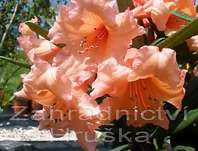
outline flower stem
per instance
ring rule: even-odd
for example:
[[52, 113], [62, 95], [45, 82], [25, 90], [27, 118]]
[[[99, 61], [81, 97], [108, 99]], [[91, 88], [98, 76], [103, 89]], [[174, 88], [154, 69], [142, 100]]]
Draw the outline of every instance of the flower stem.
[[191, 37], [198, 34], [198, 18], [195, 19], [191, 22], [185, 26], [183, 27], [174, 34], [167, 38], [163, 41], [157, 44], [157, 45], [160, 49], [165, 48], [173, 48], [181, 44], [186, 40]]
[[6, 37], [9, 30], [13, 22], [16, 15], [16, 13], [18, 9], [18, 2], [15, 6], [13, 14], [7, 27], [6, 28], [6, 29], [2, 37], [0, 44], [0, 50], [2, 48]]
[[0, 60], [3, 60], [18, 66], [25, 68], [29, 68], [31, 67], [27, 64], [20, 62], [17, 61], [10, 58], [4, 57], [5, 56], [0, 56]]

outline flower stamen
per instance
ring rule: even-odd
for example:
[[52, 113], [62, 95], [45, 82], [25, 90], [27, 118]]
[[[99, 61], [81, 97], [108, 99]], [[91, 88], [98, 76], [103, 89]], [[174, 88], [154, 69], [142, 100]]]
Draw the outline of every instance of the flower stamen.
[[99, 25], [96, 29], [96, 26], [93, 31], [94, 32], [92, 32], [84, 37], [82, 41], [80, 43], [80, 47], [83, 49], [78, 52], [80, 53], [85, 53], [87, 51], [95, 49], [104, 45], [105, 44], [108, 37], [108, 31], [104, 25], [103, 24]]

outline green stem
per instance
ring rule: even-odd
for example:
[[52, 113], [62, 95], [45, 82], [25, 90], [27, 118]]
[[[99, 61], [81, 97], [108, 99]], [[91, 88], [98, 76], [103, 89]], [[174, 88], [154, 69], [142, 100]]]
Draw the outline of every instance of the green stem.
[[171, 13], [175, 16], [176, 16], [188, 22], [192, 22], [194, 18], [195, 17], [192, 17], [182, 12], [178, 11], [172, 11]]
[[155, 129], [150, 136], [153, 137], [159, 129], [159, 127], [156, 127]]
[[3, 57], [5, 56], [0, 56], [0, 60], [3, 60], [18, 66], [25, 68], [29, 68], [31, 67], [27, 64], [23, 63], [10, 59], [12, 58]]
[[169, 37], [163, 41], [156, 45], [161, 49], [164, 48], [173, 48], [183, 43], [187, 39], [193, 36], [198, 34], [198, 18], [195, 19], [191, 22], [185, 26], [183, 27], [174, 34]]
[[155, 137], [153, 140], [153, 144], [156, 150], [159, 150], [158, 143], [157, 144], [157, 139]]
[[18, 9], [18, 2], [15, 6], [13, 14], [7, 27], [6, 28], [6, 29], [2, 37], [0, 44], [0, 50], [2, 47], [8, 32], [13, 22], [16, 15], [16, 13]]

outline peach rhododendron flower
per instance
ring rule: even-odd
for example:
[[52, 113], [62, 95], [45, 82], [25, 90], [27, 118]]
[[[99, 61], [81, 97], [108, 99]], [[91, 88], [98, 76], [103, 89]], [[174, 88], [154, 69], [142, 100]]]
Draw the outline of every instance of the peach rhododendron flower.
[[[20, 45], [24, 50], [27, 56], [33, 64], [29, 73], [22, 76], [23, 86], [22, 90], [16, 93], [16, 96], [30, 99], [43, 105], [43, 110], [36, 113], [35, 117], [40, 121], [40, 129], [51, 129], [54, 137], [62, 136], [69, 130], [75, 130], [79, 142], [85, 150], [91, 151], [95, 150], [96, 141], [89, 142], [86, 138], [93, 140], [96, 138], [95, 129], [99, 126], [127, 114], [129, 120], [128, 124], [139, 126], [150, 123], [168, 128], [168, 120], [163, 109], [163, 103], [168, 102], [181, 109], [181, 101], [184, 95], [183, 83], [184, 84], [185, 71], [178, 68], [175, 52], [167, 48], [160, 51], [158, 47], [150, 46], [145, 46], [139, 49], [133, 48], [129, 49], [134, 38], [144, 34], [144, 28], [138, 25], [136, 17], [142, 13], [150, 16], [160, 29], [165, 28], [167, 23], [170, 18], [170, 11], [179, 9], [185, 12], [184, 3], [180, 4], [180, 1], [175, 1], [171, 0], [163, 1], [152, 0], [148, 1], [136, 0], [136, 8], [132, 10], [127, 10], [119, 14], [116, 4], [114, 0], [71, 0], [68, 4], [61, 6], [55, 22], [48, 35], [49, 40], [42, 39], [32, 32], [26, 24], [22, 23], [19, 29], [22, 35], [18, 39]], [[162, 110], [161, 117], [147, 120], [150, 116], [156, 114], [151, 111]], [[147, 119], [141, 118], [141, 112], [148, 109], [153, 110], [145, 113]], [[97, 101], [97, 98], [107, 96], [100, 105]], [[65, 44], [64, 48], [59, 48], [54, 44]], [[104, 112], [109, 110], [110, 117], [105, 117]], [[133, 118], [138, 111], [138, 119]], [[32, 22], [37, 24], [37, 19], [33, 19]], [[117, 115], [117, 111], [123, 112]], [[126, 110], [129, 114], [121, 111]]]
[[198, 35], [194, 36], [187, 40], [187, 44], [190, 49], [196, 51], [198, 54]]
[[[76, 110], [73, 106], [73, 110], [70, 112], [68, 106], [67, 105], [64, 101], [58, 101], [53, 107], [53, 108], [47, 106], [46, 105], [42, 111], [38, 111], [34, 116], [35, 119], [39, 120], [39, 128], [42, 129], [49, 129], [54, 137], [62, 137], [67, 132], [74, 130], [78, 139], [78, 141], [83, 148], [89, 151], [91, 151], [95, 150], [96, 142], [96, 135], [95, 131], [91, 128], [89, 128], [93, 125], [90, 125], [88, 121], [87, 122], [85, 118], [82, 122], [81, 116], [82, 117], [78, 110]], [[90, 142], [89, 143], [86, 139], [90, 140]]]
[[175, 16], [170, 14], [171, 11], [175, 10], [180, 11], [187, 14], [188, 15], [194, 17], [196, 16], [196, 9], [194, 3], [195, 3], [194, 0], [164, 0], [164, 2], [162, 2], [159, 4], [155, 6], [157, 7], [153, 6], [156, 7], [151, 9], [153, 9], [151, 12], [151, 18], [152, 18], [154, 22], [157, 26], [159, 30], [164, 30], [168, 29], [171, 30], [175, 30], [179, 28], [181, 26], [186, 24], [186, 21], [183, 20], [178, 17]]
[[[86, 69], [85, 63], [76, 62], [72, 56], [68, 56], [63, 64], [57, 67], [55, 66], [51, 66], [48, 62], [40, 60], [36, 60], [34, 65], [33, 65], [29, 74], [23, 76], [23, 89], [15, 94], [16, 96], [20, 97], [24, 97], [30, 99], [39, 103], [45, 106], [45, 108], [49, 108], [53, 107], [54, 112], [58, 111], [62, 114], [67, 114], [69, 109], [71, 112], [70, 119], [58, 119], [63, 123], [61, 128], [75, 130], [79, 139], [80, 144], [87, 150], [92, 151], [95, 146], [93, 142], [89, 143], [89, 142], [85, 143], [84, 135], [88, 135], [87, 137], [95, 137], [95, 132], [92, 130], [96, 128], [96, 124], [91, 123], [91, 117], [100, 113], [99, 108], [94, 100], [91, 100], [87, 93], [84, 92], [85, 87], [87, 88], [89, 84], [93, 79], [95, 74], [94, 71], [94, 66], [90, 69]], [[53, 134], [59, 128], [59, 124], [52, 121], [48, 121], [47, 122], [45, 118], [41, 123], [41, 127], [46, 128], [50, 128], [53, 130]], [[79, 116], [84, 117], [89, 116], [89, 121], [80, 122]], [[49, 122], [48, 126], [42, 123]]]
[[[83, 62], [76, 62], [74, 58], [71, 56], [67, 57], [69, 58], [64, 58], [66, 59], [64, 63], [59, 66], [53, 66], [48, 63], [48, 62], [40, 60], [37, 60], [33, 66], [32, 65], [31, 71], [27, 75], [23, 75], [23, 88], [20, 92], [16, 93], [17, 96], [30, 98], [34, 101], [38, 102], [43, 105], [48, 105], [52, 106], [54, 104], [59, 100], [63, 100], [68, 103], [71, 103], [73, 98], [75, 97], [79, 97], [80, 96], [73, 95], [75, 91], [81, 92], [80, 90], [84, 91], [85, 87], [88, 87], [89, 83], [89, 82], [94, 81], [93, 80], [95, 76], [94, 67], [93, 67], [89, 70]], [[79, 103], [83, 103], [80, 100]], [[92, 105], [95, 102], [91, 102]], [[86, 74], [86, 78], [84, 77]], [[85, 100], [88, 101], [90, 100]]]
[[136, 6], [142, 6], [146, 3], [148, 3], [148, 1], [153, 1], [151, 0], [132, 0], [132, 1], [134, 5], [134, 6], [138, 7]]
[[[95, 98], [100, 97], [106, 94], [110, 94], [110, 97], [106, 98], [101, 105], [103, 109], [111, 108], [112, 118], [107, 120], [112, 120], [121, 116], [116, 117], [116, 111], [128, 110], [129, 119], [129, 123], [136, 126], [141, 126], [147, 123], [151, 123], [159, 125], [165, 128], [168, 128], [168, 121], [165, 113], [163, 110], [163, 104], [165, 101], [170, 103], [177, 107], [177, 108], [181, 108], [181, 101], [184, 95], [183, 83], [185, 75], [185, 71], [179, 69], [176, 63], [176, 59], [175, 52], [170, 49], [164, 49], [160, 52], [157, 47], [149, 46], [141, 47], [140, 50], [132, 48], [128, 52], [125, 59], [128, 69], [124, 66], [119, 66], [115, 60], [109, 60], [99, 65], [98, 74], [97, 78], [92, 85], [94, 90], [90, 95]], [[162, 110], [162, 120], [157, 117], [151, 120], [146, 120], [143, 118], [139, 117], [139, 119], [135, 121], [134, 108], [139, 115], [140, 111], [145, 111], [149, 109], [153, 111]], [[147, 118], [149, 118], [154, 114], [158, 113], [148, 112], [146, 114]], [[119, 115], [125, 114], [125, 112]]]
[[[51, 61], [53, 57], [57, 52], [60, 48], [59, 48], [50, 42], [50, 41], [40, 38], [37, 37], [36, 33], [33, 32], [25, 23], [21, 23], [19, 27], [19, 31], [22, 35], [19, 37], [17, 39], [20, 45], [20, 47], [24, 49], [24, 51], [31, 62], [34, 62], [35, 58], [38, 57], [45, 60], [50, 61]], [[38, 22], [38, 19], [36, 17], [32, 19], [31, 22], [36, 23]]]
[[196, 15], [195, 1], [193, 0], [157, 0], [141, 1], [135, 0], [135, 3], [137, 7], [139, 7], [138, 9], [145, 13], [152, 18], [153, 21], [156, 25], [159, 30], [162, 31], [169, 29], [170, 30], [175, 30], [179, 28], [182, 25], [186, 24], [186, 21], [183, 20], [173, 15], [171, 15], [171, 11], [176, 10], [185, 13], [190, 16], [195, 17]]
[[[123, 59], [125, 53], [132, 39], [144, 33], [143, 28], [137, 25], [136, 20], [133, 16], [133, 11], [127, 11], [123, 13], [118, 13], [116, 8], [112, 4], [113, 1], [109, 1], [103, 0], [99, 1], [95, 0], [94, 1], [90, 0], [72, 0], [69, 4], [65, 6], [63, 4], [60, 8], [59, 13], [56, 19], [54, 26], [50, 29], [49, 34], [50, 39], [54, 43], [63, 43], [66, 45], [66, 49], [71, 50], [72, 53], [78, 53], [74, 56], [80, 55], [80, 57], [85, 56], [91, 57], [92, 61], [97, 62], [110, 56], [114, 56], [119, 60]], [[84, 55], [81, 54], [84, 53]]]

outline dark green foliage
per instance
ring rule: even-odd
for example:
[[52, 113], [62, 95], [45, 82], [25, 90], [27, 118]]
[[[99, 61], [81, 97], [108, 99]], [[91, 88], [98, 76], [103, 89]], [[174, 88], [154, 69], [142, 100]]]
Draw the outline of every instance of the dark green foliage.
[[132, 6], [133, 6], [132, 0], [117, 0], [118, 6], [120, 12], [123, 12], [128, 8]]

